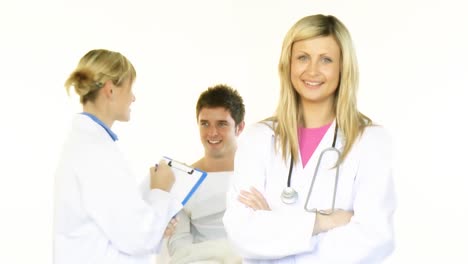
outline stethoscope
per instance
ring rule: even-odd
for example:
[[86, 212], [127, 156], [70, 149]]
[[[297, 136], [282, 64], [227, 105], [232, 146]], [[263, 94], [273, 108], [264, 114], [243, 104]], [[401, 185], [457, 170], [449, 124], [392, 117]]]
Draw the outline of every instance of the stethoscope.
[[[304, 210], [308, 212], [321, 213], [319, 214], [329, 215], [334, 211], [338, 180], [339, 176], [339, 166], [340, 165], [336, 164], [336, 169], [333, 196], [331, 210], [319, 210], [316, 208], [309, 208], [309, 199], [311, 195], [320, 165], [323, 157], [325, 153], [330, 152], [337, 153], [337, 161], [340, 159], [341, 153], [335, 146], [337, 137], [338, 126], [336, 124], [335, 128], [332, 146], [329, 148], [323, 150], [320, 155], [317, 163], [309, 190], [306, 201], [304, 206]], [[291, 204], [295, 203], [298, 199], [298, 193], [291, 186], [291, 178], [293, 166], [293, 161], [291, 156], [287, 185], [284, 189], [281, 195], [281, 200], [286, 204]]]

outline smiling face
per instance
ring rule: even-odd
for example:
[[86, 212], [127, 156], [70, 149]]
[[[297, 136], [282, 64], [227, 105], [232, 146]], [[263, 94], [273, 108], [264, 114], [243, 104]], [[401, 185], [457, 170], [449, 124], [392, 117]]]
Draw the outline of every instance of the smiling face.
[[320, 104], [324, 103], [327, 105], [333, 104], [334, 94], [338, 86], [340, 78], [340, 66], [341, 60], [340, 49], [334, 38], [330, 36], [318, 37], [295, 42], [292, 47], [291, 58], [291, 69], [290, 73], [291, 81], [295, 90], [300, 96], [301, 103], [304, 105], [309, 104]]
[[205, 150], [205, 155], [214, 158], [222, 158], [228, 155], [233, 155], [236, 150], [236, 137], [241, 133], [241, 127], [236, 125], [234, 120], [228, 110], [222, 107], [215, 107], [213, 108], [202, 108], [199, 114], [198, 119], [200, 138]]

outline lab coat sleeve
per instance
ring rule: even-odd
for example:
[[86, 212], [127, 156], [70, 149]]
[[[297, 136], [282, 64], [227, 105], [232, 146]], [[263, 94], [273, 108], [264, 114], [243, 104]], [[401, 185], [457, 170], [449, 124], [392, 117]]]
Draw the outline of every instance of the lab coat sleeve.
[[181, 210], [177, 215], [178, 222], [174, 233], [168, 240], [168, 251], [171, 256], [175, 254], [178, 250], [193, 243], [193, 237], [190, 231], [190, 219], [185, 210]]
[[75, 165], [76, 173], [84, 208], [88, 213], [89, 217], [94, 221], [115, 248], [128, 255], [140, 255], [154, 253], [158, 250], [165, 228], [173, 216], [181, 209], [182, 205], [170, 193], [157, 189], [151, 190], [142, 195], [141, 190], [126, 163], [125, 159], [116, 146], [112, 147], [92, 144], [82, 146], [79, 160], [84, 163]]
[[349, 224], [318, 235], [319, 239], [316, 249], [315, 254], [324, 263], [379, 263], [393, 251], [394, 245], [393, 222], [393, 215], [396, 205], [396, 200], [392, 172], [392, 150], [390, 138], [382, 128], [376, 127], [368, 127], [361, 138], [357, 150], [360, 158], [358, 171], [355, 179], [353, 208], [355, 213]]
[[230, 189], [227, 194], [227, 208], [223, 220], [228, 236], [242, 257], [258, 259], [273, 259], [312, 251], [315, 244], [312, 236], [315, 220], [315, 214], [302, 211], [292, 211], [288, 214], [276, 211], [255, 211], [245, 206], [238, 201], [239, 190], [248, 190], [252, 185], [263, 193], [265, 189], [266, 175], [266, 169], [273, 153], [272, 134], [271, 129], [263, 124], [258, 124], [243, 133], [239, 139], [235, 160], [235, 171]]
[[264, 190], [266, 178], [264, 169], [268, 166], [271, 150], [261, 148], [272, 145], [264, 140], [262, 133], [247, 133], [240, 143], [236, 156], [234, 180], [227, 197], [227, 210], [223, 220], [229, 237], [243, 257], [257, 259], [275, 259], [287, 256], [304, 254], [321, 263], [378, 263], [393, 251], [393, 214], [396, 206], [392, 172], [391, 149], [391, 140], [382, 128], [372, 127], [367, 129], [362, 137], [355, 142], [354, 155], [360, 159], [353, 188], [353, 203], [354, 215], [349, 224], [328, 231], [315, 236], [311, 236], [316, 214], [306, 213], [302, 211], [292, 211], [287, 213], [271, 211], [254, 211], [244, 206], [237, 201], [239, 191], [254, 186], [260, 190]]

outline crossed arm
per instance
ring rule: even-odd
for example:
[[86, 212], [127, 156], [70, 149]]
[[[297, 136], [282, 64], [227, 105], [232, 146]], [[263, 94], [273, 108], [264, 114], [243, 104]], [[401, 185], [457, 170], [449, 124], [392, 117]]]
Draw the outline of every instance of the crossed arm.
[[[353, 215], [353, 211], [336, 210], [329, 215], [324, 215], [317, 213], [312, 236], [346, 224], [350, 222], [350, 220]], [[260, 210], [271, 211], [270, 207], [264, 196], [255, 188], [251, 186], [250, 191], [241, 190], [238, 199], [241, 203], [255, 210]]]

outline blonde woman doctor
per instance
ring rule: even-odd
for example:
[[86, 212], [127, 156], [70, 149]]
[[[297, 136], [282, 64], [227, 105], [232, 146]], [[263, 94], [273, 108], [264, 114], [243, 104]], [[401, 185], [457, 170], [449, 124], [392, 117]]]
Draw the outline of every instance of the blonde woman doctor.
[[182, 208], [181, 204], [169, 192], [174, 182], [174, 176], [167, 164], [161, 162], [156, 172], [154, 167], [150, 168], [150, 180], [151, 190], [143, 194], [124, 157], [117, 144], [117, 136], [111, 129], [115, 121], [128, 121], [130, 117], [130, 106], [135, 100], [132, 85], [136, 77], [135, 69], [128, 59], [119, 53], [107, 50], [91, 50], [81, 58], [77, 67], [71, 74], [65, 85], [67, 89], [74, 87], [83, 106], [83, 112], [74, 117], [71, 130], [65, 143], [61, 158], [56, 174], [56, 195], [54, 237], [54, 264], [85, 264], [89, 263], [110, 264], [137, 264], [150, 263], [152, 254], [156, 252], [164, 234], [168, 235], [173, 232], [175, 222], [170, 219]]
[[358, 68], [350, 34], [344, 25], [334, 16], [315, 15], [302, 18], [291, 28], [284, 39], [279, 66], [281, 93], [275, 116], [249, 127], [240, 138], [235, 158], [235, 173], [232, 186], [227, 196], [227, 209], [223, 220], [228, 236], [244, 258], [244, 263], [380, 263], [393, 251], [393, 215], [395, 208], [395, 195], [392, 174], [390, 138], [384, 128], [373, 124], [370, 119], [358, 111], [356, 101], [356, 92], [358, 84]]

